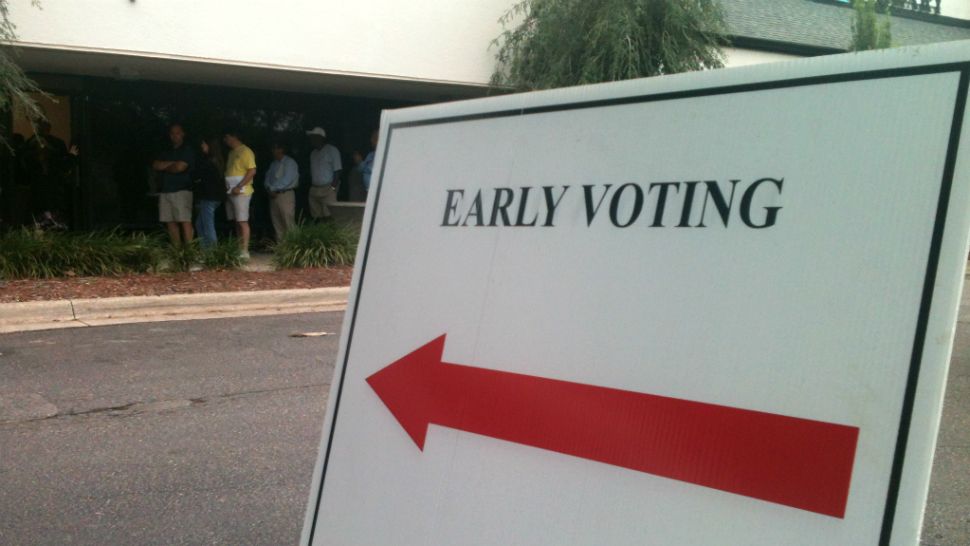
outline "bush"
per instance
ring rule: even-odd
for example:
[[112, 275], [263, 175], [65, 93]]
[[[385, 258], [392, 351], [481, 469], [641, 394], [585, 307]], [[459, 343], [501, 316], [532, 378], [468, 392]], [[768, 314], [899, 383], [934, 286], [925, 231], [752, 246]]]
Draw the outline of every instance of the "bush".
[[70, 276], [105, 276], [165, 271], [176, 272], [190, 271], [193, 266], [200, 264], [206, 269], [238, 269], [242, 264], [239, 243], [233, 238], [222, 240], [212, 248], [203, 250], [196, 239], [192, 244], [174, 247], [159, 234], [124, 234], [116, 230], [84, 233], [42, 231], [24, 228], [0, 234], [0, 279], [31, 279]]
[[202, 250], [202, 264], [205, 269], [228, 270], [236, 269], [240, 268], [243, 262], [239, 242], [233, 238], [219, 240], [214, 246]]
[[177, 246], [169, 244], [164, 246], [164, 269], [173, 272], [185, 272], [190, 271], [192, 267], [201, 261], [202, 252], [197, 239], [190, 243]]
[[332, 223], [311, 225], [300, 225], [288, 230], [283, 239], [274, 249], [274, 264], [280, 268], [322, 267], [353, 264], [359, 235], [356, 229]]
[[86, 276], [115, 275], [129, 273], [140, 273], [157, 270], [161, 259], [161, 247], [158, 237], [141, 234], [126, 235], [115, 231], [80, 234], [56, 232], [44, 232], [25, 228], [0, 235], [0, 279], [47, 278], [69, 275]]
[[243, 263], [240, 246], [237, 240], [233, 238], [219, 240], [214, 246], [207, 248], [202, 248], [200, 239], [194, 239], [190, 244], [178, 246], [165, 245], [165, 270], [172, 272], [182, 272], [191, 271], [194, 266], [199, 265], [208, 270], [227, 270], [238, 269]]

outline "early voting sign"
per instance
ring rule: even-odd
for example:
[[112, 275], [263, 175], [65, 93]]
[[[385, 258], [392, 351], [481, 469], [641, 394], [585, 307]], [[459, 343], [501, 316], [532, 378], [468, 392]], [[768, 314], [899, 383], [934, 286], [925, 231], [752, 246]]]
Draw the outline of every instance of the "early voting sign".
[[386, 114], [303, 539], [313, 545], [678, 544], [687, 545], [916, 544], [928, 482], [970, 233], [970, 139], [966, 133], [970, 45], [958, 43], [658, 78], [409, 109]]

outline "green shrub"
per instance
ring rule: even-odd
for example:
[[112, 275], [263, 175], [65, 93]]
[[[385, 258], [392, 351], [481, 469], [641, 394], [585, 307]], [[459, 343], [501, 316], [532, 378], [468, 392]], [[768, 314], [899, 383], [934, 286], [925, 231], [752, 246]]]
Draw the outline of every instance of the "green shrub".
[[63, 264], [52, 264], [50, 259], [49, 244], [44, 238], [35, 235], [29, 230], [23, 229], [9, 232], [0, 237], [0, 278], [8, 279], [29, 278], [39, 277], [43, 278], [56, 276], [63, 273]]
[[232, 237], [218, 241], [214, 246], [204, 249], [202, 253], [202, 263], [205, 269], [229, 270], [241, 268], [243, 262], [239, 242]]
[[84, 234], [57, 234], [53, 246], [68, 249], [68, 268], [78, 275], [89, 276], [114, 275], [128, 273], [141, 273], [157, 270], [160, 262], [159, 238], [143, 234], [122, 234], [116, 231], [109, 232], [95, 232]]
[[25, 228], [0, 235], [0, 278], [7, 279], [32, 278], [49, 278], [69, 275], [86, 276], [113, 275], [128, 273], [139, 273], [157, 270], [161, 259], [161, 249], [158, 237], [141, 234], [128, 235], [113, 231], [81, 234], [57, 232], [44, 232]]
[[67, 276], [104, 276], [165, 271], [174, 272], [190, 271], [195, 266], [200, 264], [206, 269], [237, 269], [243, 265], [238, 241], [232, 238], [222, 240], [212, 248], [203, 250], [196, 239], [191, 245], [173, 246], [160, 234], [124, 234], [116, 230], [85, 233], [49, 232], [24, 228], [0, 234], [0, 279], [53, 278]]
[[331, 223], [311, 225], [299, 225], [286, 232], [282, 241], [275, 246], [273, 262], [278, 268], [322, 267], [353, 264], [359, 235], [357, 230], [347, 226]]
[[164, 270], [172, 272], [185, 272], [190, 271], [192, 267], [200, 263], [202, 256], [202, 251], [199, 244], [199, 240], [195, 239], [190, 244], [177, 245], [168, 244], [164, 246], [164, 258], [163, 258]]

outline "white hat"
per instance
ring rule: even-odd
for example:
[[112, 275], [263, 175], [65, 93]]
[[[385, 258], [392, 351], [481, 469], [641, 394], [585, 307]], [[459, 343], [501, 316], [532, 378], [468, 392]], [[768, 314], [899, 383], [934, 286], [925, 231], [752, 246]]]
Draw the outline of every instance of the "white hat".
[[322, 137], [326, 137], [326, 133], [323, 128], [322, 128], [318, 126], [316, 127], [315, 127], [311, 130], [306, 132], [307, 135], [316, 135]]

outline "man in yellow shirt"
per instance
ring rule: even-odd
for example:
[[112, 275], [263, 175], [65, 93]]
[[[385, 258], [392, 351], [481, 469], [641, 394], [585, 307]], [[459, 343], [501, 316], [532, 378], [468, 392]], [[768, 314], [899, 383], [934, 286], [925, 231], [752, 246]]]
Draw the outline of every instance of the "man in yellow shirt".
[[227, 192], [229, 196], [226, 209], [228, 219], [236, 221], [236, 231], [241, 243], [241, 254], [244, 259], [250, 259], [248, 250], [250, 236], [249, 215], [249, 208], [251, 197], [254, 191], [253, 182], [256, 171], [256, 164], [254, 152], [240, 140], [238, 131], [232, 129], [224, 131], [223, 141], [230, 149], [227, 161], [225, 174], [227, 187]]

